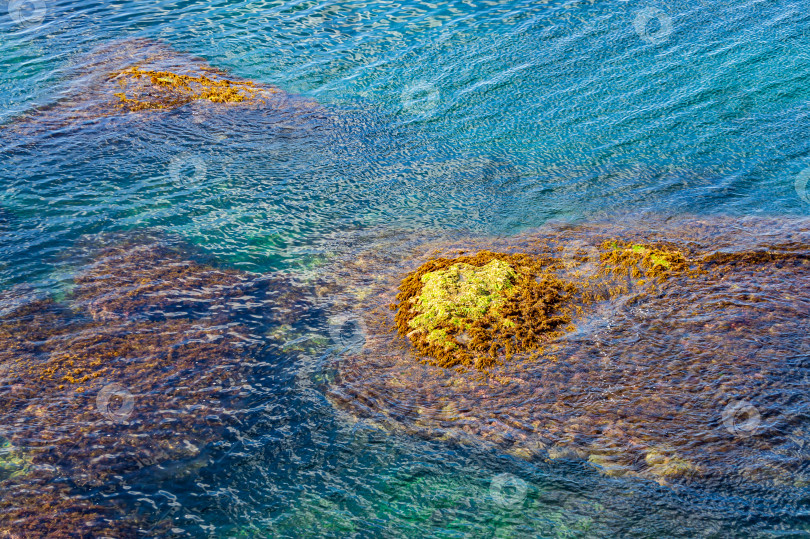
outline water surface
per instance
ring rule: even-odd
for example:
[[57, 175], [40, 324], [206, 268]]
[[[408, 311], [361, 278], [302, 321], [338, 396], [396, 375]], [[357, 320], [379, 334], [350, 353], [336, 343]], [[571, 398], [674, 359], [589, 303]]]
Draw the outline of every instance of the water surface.
[[[200, 119], [192, 105], [171, 112], [163, 122], [141, 125], [115, 118], [21, 136], [0, 132], [0, 284], [14, 296], [67, 298], [95, 250], [113, 233], [148, 231], [219, 267], [257, 273], [291, 272], [305, 281], [327, 260], [371, 248], [379, 250], [414, 231], [427, 236], [510, 235], [549, 223], [590, 221], [616, 214], [805, 217], [810, 203], [803, 172], [809, 166], [810, 16], [800, 1], [550, 2], [198, 2], [33, 2], [45, 10], [17, 12], [18, 2], [1, 3], [0, 50], [0, 121], [10, 125], [23, 114], [63, 98], [92, 50], [115, 39], [157, 39], [241, 77], [271, 84], [321, 103], [330, 113], [318, 129], [300, 129], [241, 114]], [[807, 489], [792, 486], [751, 491], [675, 490], [653, 483], [610, 478], [584, 463], [529, 461], [481, 446], [458, 446], [382, 430], [334, 409], [310, 375], [345, 348], [329, 323], [328, 300], [308, 291], [309, 315], [301, 317], [290, 341], [317, 333], [314, 343], [252, 348], [245, 401], [239, 404], [239, 424], [211, 441], [200, 457], [164, 463], [96, 484], [71, 485], [73, 495], [120, 503], [152, 524], [170, 519], [178, 536], [546, 536], [708, 536], [807, 533]], [[235, 309], [232, 320], [269, 332], [284, 324]], [[503, 478], [519, 478], [517, 502], [497, 496]], [[806, 358], [807, 340], [797, 338], [791, 354]]]

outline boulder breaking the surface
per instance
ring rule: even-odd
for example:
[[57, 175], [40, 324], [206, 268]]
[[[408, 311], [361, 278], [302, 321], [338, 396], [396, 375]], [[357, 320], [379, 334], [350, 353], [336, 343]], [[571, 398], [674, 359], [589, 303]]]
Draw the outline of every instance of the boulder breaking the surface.
[[462, 238], [418, 241], [408, 236], [397, 253], [388, 242], [385, 252], [369, 251], [353, 258], [364, 262], [353, 276], [350, 262], [342, 261], [341, 280], [367, 284], [353, 307], [367, 329], [364, 349], [340, 355], [325, 391], [336, 405], [372, 422], [432, 439], [493, 446], [525, 458], [580, 458], [608, 475], [645, 477], [662, 483], [733, 478], [788, 485], [805, 485], [810, 431], [804, 411], [808, 405], [807, 314], [810, 310], [810, 225], [806, 220], [717, 218], [596, 224], [554, 227], [509, 238]]

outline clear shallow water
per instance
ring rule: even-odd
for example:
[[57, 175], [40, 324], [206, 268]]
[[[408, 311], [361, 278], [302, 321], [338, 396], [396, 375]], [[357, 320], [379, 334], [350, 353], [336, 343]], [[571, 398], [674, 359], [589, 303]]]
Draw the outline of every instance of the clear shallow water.
[[[591, 219], [611, 212], [807, 215], [809, 199], [795, 179], [807, 165], [810, 16], [801, 2], [693, 2], [640, 5], [621, 3], [290, 3], [252, 2], [48, 3], [41, 23], [22, 24], [9, 15], [0, 16], [0, 113], [4, 121], [58, 98], [85, 54], [108, 40], [135, 37], [161, 39], [233, 73], [318, 100], [331, 111], [327, 124], [315, 132], [229, 118], [195, 121], [193, 106], [177, 110], [164, 125], [140, 127], [110, 119], [78, 129], [20, 137], [3, 135], [0, 153], [0, 278], [4, 286], [28, 282], [45, 291], [62, 293], [67, 285], [66, 248], [86, 234], [150, 227], [180, 236], [229, 266], [255, 272], [307, 267], [321, 255], [349, 247], [330, 241], [335, 232], [367, 227], [511, 233], [553, 220]], [[561, 535], [585, 528], [591, 535], [661, 535], [709, 535], [718, 525], [763, 530], [796, 529], [807, 511], [772, 497], [756, 499], [704, 492], [685, 502], [663, 488], [605, 479], [581, 467], [528, 463], [496, 453], [450, 448], [351, 425], [298, 377], [300, 365], [325, 353], [318, 351], [266, 358], [267, 371], [259, 370], [250, 429], [196, 474], [160, 473], [135, 478], [149, 518], [172, 513], [175, 496], [183, 510], [177, 525], [193, 534], [298, 534], [316, 524], [336, 535], [493, 535]], [[499, 473], [513, 473], [529, 484], [523, 509], [514, 512], [492, 501], [491, 482]], [[660, 9], [666, 17], [636, 31], [645, 9]]]

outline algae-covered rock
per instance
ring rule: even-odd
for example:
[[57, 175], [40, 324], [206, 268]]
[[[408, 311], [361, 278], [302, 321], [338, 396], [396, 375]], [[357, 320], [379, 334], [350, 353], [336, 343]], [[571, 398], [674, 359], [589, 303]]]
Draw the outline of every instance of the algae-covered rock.
[[258, 111], [284, 118], [286, 125], [298, 119], [302, 127], [317, 117], [324, 117], [325, 111], [314, 101], [289, 94], [276, 86], [236, 78], [212, 66], [204, 59], [175, 50], [165, 43], [147, 39], [132, 39], [105, 44], [78, 58], [71, 67], [59, 99], [53, 103], [22, 115], [0, 129], [0, 134], [9, 133], [13, 135], [45, 132], [116, 115], [123, 120], [143, 122], [165, 120], [160, 113], [193, 104], [195, 117], [200, 123], [227, 112], [237, 111]]
[[604, 241], [601, 247], [605, 251], [601, 256], [603, 272], [621, 273], [626, 272], [634, 279], [639, 279], [643, 277], [650, 279], [657, 278], [662, 281], [670, 274], [686, 270], [689, 262], [679, 250], [662, 246], [654, 246], [616, 240]]
[[181, 74], [168, 71], [145, 70], [138, 67], [132, 67], [110, 75], [111, 80], [120, 86], [121, 91], [113, 94], [120, 99], [119, 107], [129, 112], [145, 110], [175, 108], [199, 100], [205, 100], [215, 103], [239, 103], [259, 100], [282, 90], [274, 88], [262, 88], [250, 81], [234, 81], [217, 75], [212, 69], [210, 73], [197, 76]]
[[593, 303], [629, 292], [630, 288], [644, 287], [648, 280], [663, 283], [668, 277], [690, 271], [689, 262], [682, 252], [667, 246], [606, 240], [599, 247], [591, 246], [585, 251], [599, 259], [588, 263], [596, 265], [596, 271], [580, 272], [575, 253], [583, 248], [581, 243], [573, 250], [561, 247], [562, 256], [533, 256], [526, 253], [501, 253], [483, 251], [473, 256], [464, 256], [453, 259], [439, 258], [429, 261], [405, 277], [399, 287], [397, 323], [400, 333], [407, 336], [418, 350], [427, 356], [427, 360], [443, 367], [466, 365], [485, 368], [514, 355], [541, 351], [543, 345], [563, 335], [565, 329], [571, 330], [573, 317], [586, 311]]
[[661, 482], [665, 482], [672, 479], [689, 476], [698, 472], [697, 466], [693, 463], [685, 459], [678, 456], [671, 448], [665, 447], [648, 449], [645, 459], [650, 474]]
[[12, 445], [10, 441], [0, 437], [0, 483], [8, 479], [12, 479], [23, 475], [27, 472], [31, 464], [31, 457], [21, 449]]
[[473, 365], [480, 369], [492, 365], [500, 356], [535, 349], [558, 334], [570, 320], [571, 312], [562, 306], [575, 290], [574, 286], [553, 274], [545, 260], [526, 256], [484, 251], [472, 257], [442, 258], [428, 262], [407, 276], [400, 285], [397, 327], [430, 361], [441, 366]]
[[[223, 438], [248, 394], [250, 370], [246, 359], [263, 343], [252, 336], [269, 333], [287, 321], [301, 319], [307, 305], [286, 277], [258, 275], [214, 266], [182, 245], [152, 237], [92, 237], [88, 258], [73, 269], [75, 285], [64, 302], [37, 296], [15, 302], [0, 317], [0, 419], [5, 443], [0, 449], [0, 534], [11, 529], [25, 537], [136, 536], [138, 523], [121, 514], [106, 523], [96, 519], [115, 510], [88, 502], [87, 489], [104, 487], [112, 490], [117, 479], [147, 469], [173, 470], [173, 475], [192, 474], [207, 463], [206, 448]], [[56, 508], [70, 518], [53, 518]]]
[[514, 281], [517, 275], [511, 266], [500, 260], [493, 260], [482, 267], [477, 267], [462, 263], [451, 266], [447, 269], [427, 273], [420, 278], [423, 284], [421, 292], [414, 300], [413, 310], [417, 313], [410, 321], [408, 325], [416, 331], [426, 333], [428, 342], [432, 344], [452, 349], [458, 346], [454, 339], [449, 338], [443, 326], [449, 324], [463, 332], [471, 329], [471, 324], [487, 315], [494, 317], [502, 316], [500, 312], [508, 293], [514, 288]]
[[[383, 277], [376, 292], [358, 306], [370, 331], [364, 349], [340, 357], [332, 368], [336, 374], [324, 391], [336, 405], [395, 429], [438, 440], [495, 446], [523, 458], [570, 458], [588, 460], [602, 473], [648, 479], [668, 485], [698, 480], [780, 481], [800, 473], [808, 457], [795, 452], [809, 444], [807, 420], [795, 411], [810, 405], [807, 389], [810, 365], [804, 361], [810, 276], [810, 222], [805, 220], [753, 219], [630, 221], [554, 227], [509, 238], [476, 238], [429, 241], [419, 250], [410, 237], [397, 264], [389, 246], [378, 264], [366, 261], [363, 276], [372, 268]], [[728, 412], [742, 398], [754, 412], [741, 419]], [[427, 339], [435, 328], [446, 331], [447, 341]], [[802, 445], [788, 438], [789, 433], [802, 438]]]

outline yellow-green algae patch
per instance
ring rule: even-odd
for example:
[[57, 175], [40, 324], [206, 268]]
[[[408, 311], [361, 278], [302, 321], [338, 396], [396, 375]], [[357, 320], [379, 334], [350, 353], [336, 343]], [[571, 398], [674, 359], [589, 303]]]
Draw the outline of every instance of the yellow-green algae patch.
[[443, 367], [468, 366], [484, 369], [494, 364], [500, 358], [539, 348], [543, 343], [562, 334], [564, 327], [570, 322], [572, 312], [562, 307], [575, 291], [575, 287], [554, 274], [546, 260], [525, 255], [483, 251], [474, 256], [431, 260], [407, 276], [400, 285], [396, 318], [398, 328], [429, 361]]
[[505, 302], [506, 294], [514, 288], [514, 282], [517, 276], [513, 268], [503, 261], [496, 259], [481, 267], [460, 263], [443, 270], [427, 273], [420, 278], [423, 284], [421, 294], [414, 299], [413, 311], [419, 313], [407, 324], [416, 331], [426, 333], [428, 341], [451, 349], [457, 346], [456, 341], [448, 337], [442, 326], [449, 324], [462, 331], [470, 329], [472, 322], [481, 319], [484, 315], [499, 316], [499, 311]]
[[626, 272], [633, 280], [642, 278], [663, 280], [672, 273], [685, 271], [689, 265], [687, 259], [680, 250], [665, 246], [655, 246], [616, 240], [607, 240], [600, 245], [604, 251], [601, 256], [601, 266], [604, 274], [610, 273], [619, 274]]
[[0, 482], [25, 475], [28, 471], [32, 463], [32, 457], [20, 448], [13, 446], [10, 441], [0, 437]]
[[683, 477], [688, 477], [699, 472], [698, 467], [692, 462], [677, 455], [675, 451], [668, 447], [664, 446], [662, 447], [649, 449], [645, 456], [645, 463], [649, 468], [649, 473], [663, 483], [668, 479]]
[[301, 119], [300, 128], [311, 128], [312, 119], [325, 117], [325, 110], [312, 100], [290, 94], [275, 86], [256, 81], [240, 80], [213, 66], [203, 59], [174, 49], [163, 42], [146, 39], [131, 39], [103, 44], [78, 60], [56, 102], [30, 111], [1, 126], [0, 133], [29, 134], [61, 128], [96, 119], [114, 116], [123, 117], [132, 122], [161, 121], [165, 118], [158, 112], [176, 109], [193, 103], [195, 121], [202, 123], [228, 112], [233, 114], [246, 113], [280, 114], [288, 121]]
[[518, 253], [480, 252], [476, 255], [430, 260], [404, 278], [399, 288], [397, 327], [430, 362], [443, 367], [468, 366], [484, 369], [515, 355], [542, 351], [542, 347], [575, 327], [572, 323], [576, 317], [586, 316], [595, 304], [634, 290], [639, 296], [652, 290], [647, 281], [663, 283], [668, 277], [689, 271], [689, 262], [683, 253], [675, 248], [607, 239], [595, 250], [598, 255], [596, 277], [576, 271], [581, 261]]
[[175, 108], [197, 100], [205, 100], [215, 103], [241, 103], [247, 101], [254, 101], [281, 91], [273, 87], [261, 88], [251, 81], [235, 81], [209, 73], [196, 76], [172, 72], [141, 69], [136, 66], [111, 74], [109, 78], [123, 90], [114, 94], [120, 100], [119, 107], [133, 113], [142, 110]]

